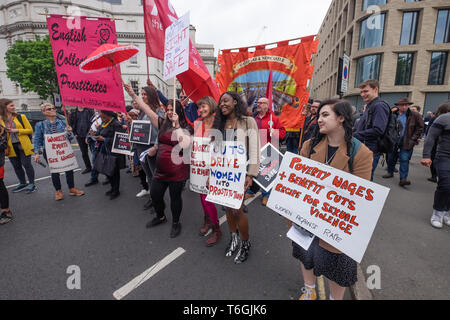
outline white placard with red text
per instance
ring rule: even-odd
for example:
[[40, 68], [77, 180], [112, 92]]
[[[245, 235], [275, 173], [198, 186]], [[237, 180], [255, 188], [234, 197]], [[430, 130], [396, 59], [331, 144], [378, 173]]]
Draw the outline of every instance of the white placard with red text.
[[45, 143], [45, 149], [47, 156], [47, 160], [49, 165], [50, 173], [60, 173], [76, 169], [79, 167], [77, 163], [76, 157], [74, 153], [66, 132], [63, 133], [49, 134], [44, 135]]
[[244, 145], [239, 142], [223, 142], [220, 144], [212, 143], [210, 150], [211, 155], [210, 162], [209, 187], [208, 192], [207, 201], [215, 203], [235, 209], [240, 209], [244, 198], [244, 188], [247, 169], [246, 166], [246, 150]]
[[190, 190], [197, 193], [203, 194], [207, 194], [208, 190], [206, 186], [207, 180], [209, 177], [210, 151], [210, 138], [194, 137], [192, 147], [190, 161]]
[[163, 79], [166, 80], [172, 78], [181, 73], [186, 72], [189, 68], [189, 38], [190, 15], [189, 12], [177, 20], [165, 30], [164, 66], [163, 73]]
[[279, 172], [267, 204], [269, 208], [292, 221], [344, 253], [356, 261], [360, 263], [370, 240], [388, 195], [389, 189], [351, 174], [286, 151]]

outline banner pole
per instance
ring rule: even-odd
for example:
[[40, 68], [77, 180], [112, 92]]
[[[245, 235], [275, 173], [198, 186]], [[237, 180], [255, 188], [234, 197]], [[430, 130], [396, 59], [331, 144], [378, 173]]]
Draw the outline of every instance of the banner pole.
[[[173, 87], [174, 85], [173, 94], [173, 112], [176, 112], [176, 76], [174, 76], [173, 81]], [[175, 123], [172, 122], [173, 127], [175, 127]]]

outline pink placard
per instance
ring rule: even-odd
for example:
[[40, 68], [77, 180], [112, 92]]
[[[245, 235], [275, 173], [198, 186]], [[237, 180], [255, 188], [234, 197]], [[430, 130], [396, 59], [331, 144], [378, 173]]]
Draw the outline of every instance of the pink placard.
[[[105, 71], [86, 73], [80, 71], [79, 66], [87, 57], [91, 53], [101, 45], [105, 43], [117, 44], [115, 22], [108, 18], [72, 17], [67, 18], [60, 15], [51, 15], [47, 21], [59, 86], [63, 104], [69, 106], [79, 106], [117, 112], [126, 112], [122, 83], [119, 75], [114, 68]], [[120, 72], [120, 66], [116, 67]]]

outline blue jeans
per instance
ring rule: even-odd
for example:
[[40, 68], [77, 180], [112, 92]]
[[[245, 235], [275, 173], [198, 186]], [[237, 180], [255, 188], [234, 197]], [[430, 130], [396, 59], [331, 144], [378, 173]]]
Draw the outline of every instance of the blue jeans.
[[[268, 198], [270, 196], [271, 190], [270, 190], [267, 192], [263, 190], [264, 189], [258, 187], [261, 192], [262, 197]], [[252, 190], [249, 188], [247, 191], [248, 194], [255, 194], [257, 191], [256, 192]], [[255, 189], [253, 186], [251, 187]]]
[[371, 176], [371, 181], [373, 181], [374, 173], [376, 169], [380, 158], [382, 154], [374, 154], [373, 157], [372, 171]]
[[89, 147], [91, 151], [92, 155], [92, 168], [90, 177], [91, 181], [99, 180], [98, 179], [99, 172], [94, 169], [95, 161], [97, 153], [95, 147], [95, 141], [94, 141], [91, 139], [89, 139]]
[[292, 153], [296, 154], [298, 153], [299, 143], [300, 137], [294, 136], [289, 136], [286, 140], [286, 145], [287, 151]]
[[403, 149], [400, 145], [397, 145], [394, 150], [394, 151], [388, 154], [387, 158], [388, 169], [388, 173], [393, 174], [398, 159], [400, 163], [399, 173], [400, 175], [400, 179], [407, 179], [409, 171], [409, 162], [411, 158], [413, 153], [413, 149], [409, 150], [407, 150]]

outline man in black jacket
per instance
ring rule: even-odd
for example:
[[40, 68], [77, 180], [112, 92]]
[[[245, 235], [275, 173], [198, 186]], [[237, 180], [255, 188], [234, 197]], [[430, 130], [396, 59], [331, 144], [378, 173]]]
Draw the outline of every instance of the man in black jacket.
[[[378, 139], [383, 136], [389, 122], [390, 110], [389, 105], [379, 98], [379, 84], [377, 80], [371, 79], [361, 83], [359, 87], [360, 89], [360, 95], [366, 104], [366, 109], [355, 129], [354, 136], [355, 137], [366, 145], [373, 153], [373, 164], [372, 168], [371, 181], [373, 181], [373, 175], [382, 154], [379, 152], [377, 143]], [[369, 119], [369, 114], [371, 115], [371, 119]]]
[[73, 130], [75, 136], [79, 145], [82, 155], [83, 160], [85, 164], [86, 169], [80, 173], [84, 174], [89, 173], [92, 169], [91, 162], [89, 157], [88, 146], [86, 143], [86, 136], [88, 135], [91, 124], [91, 118], [93, 117], [94, 113], [93, 109], [90, 109], [81, 107], [77, 107], [70, 115], [69, 123]]

